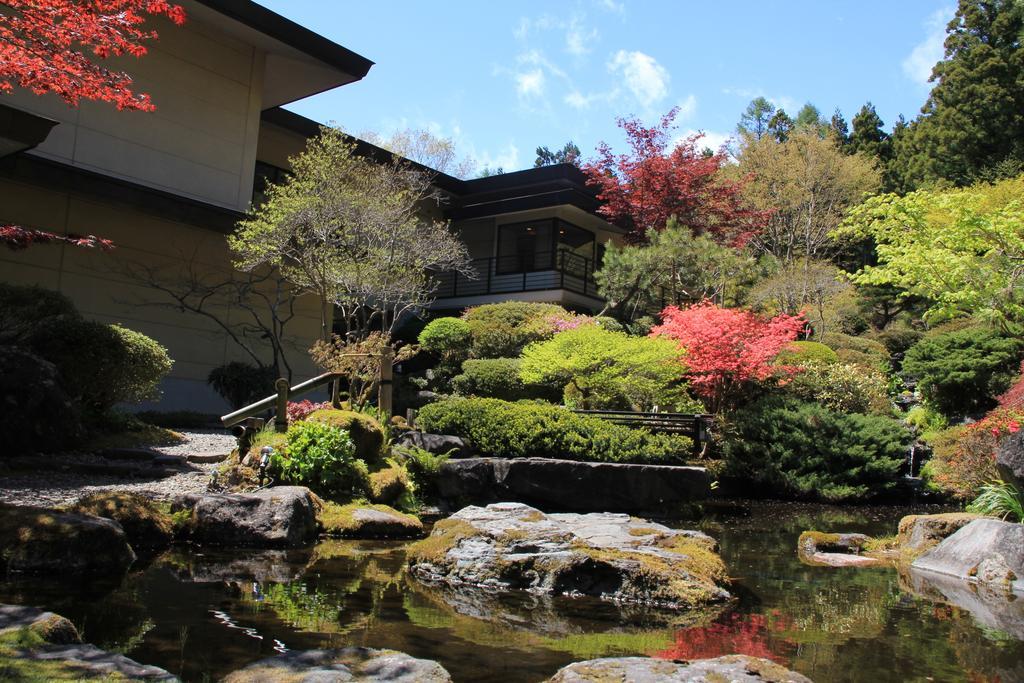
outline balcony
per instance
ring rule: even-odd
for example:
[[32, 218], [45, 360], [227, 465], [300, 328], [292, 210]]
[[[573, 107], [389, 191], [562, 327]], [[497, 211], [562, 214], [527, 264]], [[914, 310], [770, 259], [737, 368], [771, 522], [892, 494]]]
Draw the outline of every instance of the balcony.
[[439, 286], [436, 293], [437, 300], [444, 299], [558, 290], [572, 292], [601, 302], [593, 276], [594, 264], [592, 260], [567, 250], [562, 250], [555, 253], [548, 252], [478, 259], [471, 262], [475, 276], [471, 277], [454, 272], [441, 273], [437, 275]]

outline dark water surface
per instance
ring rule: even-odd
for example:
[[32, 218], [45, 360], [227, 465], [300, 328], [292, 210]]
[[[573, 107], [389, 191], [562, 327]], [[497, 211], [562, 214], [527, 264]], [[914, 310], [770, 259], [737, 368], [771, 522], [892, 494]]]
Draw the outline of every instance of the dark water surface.
[[[404, 575], [404, 544], [387, 542], [328, 542], [311, 551], [224, 555], [176, 551], [157, 559], [116, 586], [79, 586], [31, 581], [0, 583], [0, 601], [39, 605], [71, 618], [90, 642], [173, 672], [188, 681], [215, 680], [244, 665], [284, 650], [355, 645], [394, 649], [440, 662], [459, 681], [539, 682], [569, 662], [604, 656], [647, 655], [688, 659], [739, 653], [768, 657], [823, 683], [835, 681], [1024, 681], [1024, 602], [983, 601], [968, 588], [926, 586], [889, 568], [832, 568], [804, 566], [795, 555], [796, 538], [805, 529], [892, 535], [905, 508], [838, 508], [770, 503], [746, 503], [708, 508], [702, 520], [674, 525], [702, 529], [719, 539], [738, 602], [706, 613], [676, 613], [617, 607], [597, 600], [544, 599], [521, 595], [494, 595], [472, 591], [454, 593], [422, 586]], [[918, 596], [925, 591], [939, 601]]]

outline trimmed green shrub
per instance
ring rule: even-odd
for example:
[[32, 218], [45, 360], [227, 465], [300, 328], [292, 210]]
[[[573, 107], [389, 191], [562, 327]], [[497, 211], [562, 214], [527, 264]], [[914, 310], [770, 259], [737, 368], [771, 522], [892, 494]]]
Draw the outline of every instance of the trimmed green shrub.
[[63, 386], [58, 370], [55, 365], [24, 349], [11, 346], [0, 346], [0, 431], [4, 440], [0, 455], [18, 455], [31, 452], [54, 452], [72, 445], [83, 435], [79, 412]]
[[1024, 355], [1024, 339], [1007, 336], [988, 328], [972, 327], [926, 337], [908, 350], [903, 363], [903, 372], [906, 377], [917, 380], [919, 389], [927, 401], [944, 415], [954, 419], [981, 414], [996, 406], [996, 397], [1008, 389], [1019, 373], [1020, 363]]
[[419, 334], [418, 341], [421, 347], [425, 350], [439, 355], [443, 358], [450, 357], [465, 357], [468, 353], [471, 341], [471, 333], [469, 324], [463, 319], [451, 317], [441, 317], [429, 322]]
[[452, 385], [457, 393], [464, 396], [490, 397], [511, 401], [526, 399], [544, 399], [556, 401], [561, 397], [561, 387], [542, 385], [528, 385], [523, 382], [519, 375], [521, 362], [519, 358], [497, 358], [493, 359], [472, 359], [464, 361], [462, 365], [462, 373], [453, 378]]
[[36, 286], [23, 286], [0, 282], [0, 345], [23, 344], [35, 331], [38, 324], [47, 319], [54, 318], [81, 319], [80, 315], [69, 298], [58, 292]]
[[776, 364], [781, 365], [800, 366], [807, 363], [835, 363], [839, 361], [837, 353], [830, 347], [819, 342], [809, 341], [795, 341], [789, 343], [786, 347], [776, 358]]
[[513, 301], [483, 305], [467, 309], [462, 317], [469, 326], [472, 340], [471, 355], [476, 358], [501, 358], [518, 357], [527, 344], [552, 337], [559, 329], [558, 322], [571, 322], [578, 317], [555, 304]]
[[821, 338], [821, 342], [833, 349], [842, 360], [844, 355], [841, 351], [851, 351], [857, 353], [859, 358], [863, 358], [865, 363], [881, 369], [887, 366], [890, 356], [885, 346], [874, 340], [868, 338], [835, 333], [830, 333]]
[[655, 434], [614, 424], [595, 417], [576, 414], [565, 408], [537, 402], [510, 402], [488, 398], [452, 398], [425, 406], [417, 417], [417, 425], [425, 431], [459, 436], [467, 439], [480, 454], [498, 457], [538, 457], [561, 458], [591, 461], [663, 463], [686, 460], [693, 442], [687, 437]]
[[888, 382], [886, 377], [879, 371], [859, 365], [841, 362], [810, 361], [800, 365], [801, 369], [785, 385], [782, 391], [799, 399], [817, 402], [828, 408], [842, 412], [884, 415], [892, 414], [893, 406], [888, 394]]
[[248, 363], [237, 361], [233, 361], [212, 369], [207, 378], [207, 383], [234, 409], [239, 409], [266, 397], [274, 393], [275, 372], [272, 367], [258, 367]]
[[157, 384], [171, 369], [173, 363], [164, 347], [146, 335], [120, 326], [73, 318], [50, 318], [39, 325], [29, 341], [29, 346], [38, 354], [56, 365], [62, 377], [65, 388], [87, 413], [102, 414], [120, 402], [137, 402], [158, 397]]
[[736, 412], [724, 445], [727, 476], [739, 478], [773, 495], [838, 502], [867, 499], [890, 490], [895, 486], [911, 440], [908, 430], [896, 420], [884, 417], [840, 413], [818, 405], [789, 398], [769, 397]]
[[271, 476], [283, 483], [306, 486], [318, 494], [328, 498], [347, 497], [365, 495], [369, 489], [369, 474], [367, 464], [356, 457], [356, 449], [348, 433], [339, 428], [318, 422], [302, 421], [290, 426], [287, 432], [287, 455], [275, 451], [271, 461]]
[[346, 410], [324, 409], [315, 411], [308, 416], [305, 421], [328, 425], [343, 430], [349, 434], [354, 445], [356, 457], [370, 463], [378, 462], [381, 458], [385, 439], [384, 431], [380, 423], [372, 417], [363, 413]]
[[673, 339], [661, 337], [633, 337], [621, 332], [608, 331], [593, 324], [589, 324], [561, 332], [548, 340], [531, 344], [524, 350], [519, 374], [526, 383], [555, 383], [565, 387], [565, 405], [585, 409], [623, 409], [650, 410], [657, 406], [680, 412], [702, 412], [701, 408], [687, 396], [682, 380], [684, 353]]
[[903, 354], [923, 338], [924, 333], [906, 325], [898, 324], [894, 324], [874, 335], [874, 339], [885, 346], [885, 347], [892, 357]]

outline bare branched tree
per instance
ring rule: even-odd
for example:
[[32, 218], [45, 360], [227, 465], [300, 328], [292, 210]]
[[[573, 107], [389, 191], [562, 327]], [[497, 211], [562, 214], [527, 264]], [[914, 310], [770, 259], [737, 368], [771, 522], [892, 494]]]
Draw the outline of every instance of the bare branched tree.
[[[296, 316], [296, 291], [273, 267], [245, 272], [203, 273], [197, 262], [197, 254], [188, 255], [183, 253], [177, 265], [163, 268], [132, 262], [122, 268], [123, 273], [136, 282], [163, 295], [163, 301], [136, 301], [132, 304], [172, 309], [206, 318], [215, 325], [260, 368], [272, 368], [276, 376], [292, 377], [292, 365], [288, 357], [288, 352], [301, 352], [300, 348], [290, 340], [286, 333], [287, 324]], [[236, 321], [231, 313], [244, 312], [243, 318]], [[270, 350], [269, 361], [266, 352], [268, 345]]]

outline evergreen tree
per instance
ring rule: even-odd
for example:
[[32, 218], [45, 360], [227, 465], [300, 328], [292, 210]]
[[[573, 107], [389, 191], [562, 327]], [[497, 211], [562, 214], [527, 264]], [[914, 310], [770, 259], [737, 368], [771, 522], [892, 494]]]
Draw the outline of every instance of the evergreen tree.
[[794, 121], [795, 128], [815, 131], [820, 135], [824, 135], [828, 129], [828, 125], [822, 117], [820, 111], [811, 103], [807, 101], [798, 112]]
[[759, 96], [751, 101], [743, 113], [737, 127], [737, 131], [741, 136], [759, 140], [765, 135], [769, 133], [769, 127], [771, 119], [776, 112], [775, 107], [766, 98]]
[[768, 122], [768, 135], [772, 136], [779, 142], [785, 142], [794, 128], [794, 122], [781, 107], [775, 113]]
[[849, 141], [849, 153], [862, 153], [868, 156], [879, 160], [880, 164], [884, 164], [891, 155], [891, 142], [889, 136], [883, 129], [884, 123], [877, 113], [872, 103], [867, 102], [852, 119], [852, 130]]
[[829, 125], [829, 130], [834, 137], [837, 143], [841, 148], [845, 148], [848, 144], [850, 135], [848, 125], [839, 108], [836, 108], [831, 118]]
[[541, 146], [536, 148], [537, 157], [534, 164], [534, 168], [549, 165], [565, 163], [579, 165], [581, 152], [577, 145], [570, 140], [560, 149], [553, 152], [546, 146]]
[[935, 84], [918, 120], [913, 123], [900, 146], [900, 153], [909, 155], [900, 162], [904, 184], [918, 184], [945, 180], [958, 185], [1019, 172], [1024, 161], [1024, 47], [1021, 37], [1024, 32], [1024, 4], [1018, 0], [959, 0], [958, 10], [947, 28], [944, 59], [935, 65], [931, 79]]

